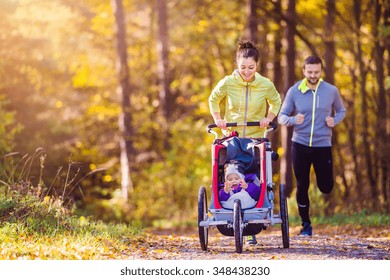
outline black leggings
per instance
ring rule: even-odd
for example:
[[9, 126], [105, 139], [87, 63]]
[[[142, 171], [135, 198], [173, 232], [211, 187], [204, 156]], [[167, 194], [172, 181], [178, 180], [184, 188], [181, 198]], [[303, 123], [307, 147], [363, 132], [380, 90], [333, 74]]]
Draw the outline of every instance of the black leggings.
[[309, 213], [310, 202], [308, 192], [310, 181], [310, 173], [311, 165], [313, 165], [316, 176], [317, 186], [322, 193], [328, 194], [332, 191], [334, 182], [333, 179], [333, 168], [332, 151], [331, 147], [309, 147], [292, 141], [292, 155], [293, 167], [297, 183], [296, 197], [300, 216], [303, 222], [310, 222]]

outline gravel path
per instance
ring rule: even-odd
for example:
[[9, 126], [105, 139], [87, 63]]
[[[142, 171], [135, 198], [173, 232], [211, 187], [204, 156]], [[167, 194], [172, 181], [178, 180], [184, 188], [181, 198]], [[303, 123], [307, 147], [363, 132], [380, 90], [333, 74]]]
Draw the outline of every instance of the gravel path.
[[235, 251], [234, 237], [224, 236], [214, 227], [209, 232], [209, 243], [207, 252], [201, 250], [197, 233], [197, 229], [178, 231], [155, 230], [145, 234], [145, 236], [127, 257], [131, 259], [198, 260], [213, 259], [217, 260], [230, 259], [240, 259], [244, 260], [259, 259], [268, 260], [272, 259], [291, 260], [301, 260], [305, 259], [316, 260], [341, 260], [345, 259], [366, 260], [390, 260], [390, 228], [386, 227], [378, 228], [366, 228], [350, 226], [337, 227], [325, 226], [314, 227], [314, 233], [312, 237], [298, 237], [299, 227], [290, 227], [290, 248], [284, 249], [282, 243], [281, 231], [279, 226], [275, 226], [257, 234], [258, 245], [244, 245], [243, 252], [239, 255]]

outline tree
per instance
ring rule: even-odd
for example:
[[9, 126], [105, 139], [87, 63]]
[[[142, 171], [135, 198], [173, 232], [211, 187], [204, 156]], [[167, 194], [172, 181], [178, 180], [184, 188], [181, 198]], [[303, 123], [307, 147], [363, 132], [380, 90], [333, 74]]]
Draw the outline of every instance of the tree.
[[173, 107], [173, 100], [170, 89], [170, 82], [169, 55], [168, 32], [167, 13], [166, 0], [156, 0], [157, 7], [158, 21], [158, 30], [157, 51], [158, 53], [157, 72], [159, 80], [159, 87], [160, 115], [161, 119], [160, 122], [162, 126], [163, 134], [164, 149], [167, 150], [169, 149], [169, 141], [168, 124], [170, 120], [171, 114]]
[[121, 97], [121, 112], [119, 116], [120, 147], [121, 174], [122, 176], [121, 182], [122, 196], [125, 202], [128, 200], [128, 194], [129, 190], [132, 191], [133, 187], [132, 181], [130, 175], [130, 155], [134, 154], [132, 139], [133, 131], [131, 121], [132, 120], [130, 98], [131, 92], [129, 71], [127, 61], [126, 31], [122, 0], [112, 0], [111, 2], [115, 16], [117, 61], [117, 69], [119, 85], [118, 87], [118, 91]]
[[[324, 71], [327, 82], [334, 84], [335, 81], [334, 76], [335, 73], [334, 69], [335, 69], [334, 65], [336, 52], [335, 47], [334, 37], [335, 21], [336, 9], [335, 0], [327, 0], [326, 5], [326, 10], [327, 12], [325, 20], [324, 33], [324, 37], [325, 53], [324, 55], [325, 67]], [[332, 195], [324, 195], [326, 205], [325, 209], [325, 213], [329, 215], [331, 212], [331, 210], [334, 206], [334, 199], [332, 199]], [[337, 131], [333, 128], [333, 139], [336, 152], [340, 161], [343, 162], [343, 159], [340, 153], [341, 151], [337, 144]]]
[[390, 7], [389, 3], [386, 4], [379, 0], [375, 0], [375, 14], [373, 26], [373, 36], [375, 39], [374, 57], [377, 70], [376, 73], [376, 79], [378, 86], [378, 102], [377, 100], [378, 108], [378, 135], [376, 140], [377, 144], [374, 146], [385, 145], [382, 149], [376, 148], [377, 156], [379, 160], [379, 166], [380, 170], [379, 175], [380, 177], [378, 181], [382, 186], [381, 190], [384, 202], [385, 209], [390, 210], [390, 204], [388, 196], [390, 189], [390, 144], [388, 140], [390, 136], [389, 133], [386, 129], [386, 124], [389, 120], [388, 102], [388, 98], [385, 97], [389, 95], [385, 88], [385, 66], [383, 62], [387, 60], [385, 58], [386, 46], [388, 51], [390, 46], [390, 34], [383, 32], [381, 33], [380, 31], [390, 27]]
[[[284, 93], [286, 93], [289, 87], [291, 87], [294, 83], [296, 78], [295, 73], [295, 42], [296, 20], [295, 0], [288, 0], [288, 6], [285, 17], [287, 21], [287, 26], [285, 30], [285, 35], [287, 43], [286, 56], [287, 63], [286, 72], [286, 76], [284, 88]], [[281, 160], [281, 181], [286, 184], [287, 195], [290, 196], [292, 192], [293, 183], [292, 172], [292, 162], [291, 147], [292, 127], [283, 126], [281, 129], [281, 142], [284, 149], [284, 154]], [[283, 95], [281, 100], [283, 100], [285, 95]]]
[[362, 5], [361, 0], [354, 0], [353, 5], [356, 34], [356, 50], [355, 57], [358, 62], [359, 76], [359, 87], [361, 102], [361, 106], [360, 110], [362, 121], [362, 146], [364, 157], [364, 169], [367, 173], [366, 174], [368, 181], [371, 194], [371, 198], [375, 206], [376, 205], [375, 200], [377, 197], [378, 192], [377, 187], [377, 182], [374, 175], [374, 169], [373, 162], [372, 151], [369, 139], [370, 139], [369, 133], [368, 104], [368, 99], [366, 90], [368, 69], [363, 59], [361, 32], [362, 22], [361, 15], [361, 11]]
[[256, 5], [257, 1], [253, 0], [247, 0], [246, 3], [246, 9], [248, 17], [248, 21], [246, 31], [246, 37], [250, 40], [256, 44], [258, 44], [259, 40], [258, 39], [258, 22], [257, 9]]

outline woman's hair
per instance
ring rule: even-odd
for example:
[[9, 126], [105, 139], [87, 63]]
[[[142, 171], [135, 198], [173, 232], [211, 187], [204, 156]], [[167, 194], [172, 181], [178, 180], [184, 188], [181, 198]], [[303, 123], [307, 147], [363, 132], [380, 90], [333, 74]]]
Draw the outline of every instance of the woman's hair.
[[257, 64], [259, 60], [259, 52], [254, 43], [250, 41], [241, 41], [240, 43], [239, 41], [238, 47], [236, 53], [236, 62], [240, 57], [247, 58], [252, 57], [255, 61]]

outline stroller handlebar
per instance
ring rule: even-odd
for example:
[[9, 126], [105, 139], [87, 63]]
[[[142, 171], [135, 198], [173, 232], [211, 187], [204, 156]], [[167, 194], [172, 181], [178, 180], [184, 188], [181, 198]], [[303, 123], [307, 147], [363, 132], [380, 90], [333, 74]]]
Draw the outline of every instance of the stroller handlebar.
[[[245, 123], [226, 123], [226, 127], [230, 127], [247, 126], [260, 126], [260, 122], [247, 122]], [[265, 131], [264, 136], [266, 138], [268, 132], [275, 131], [277, 128], [277, 123], [273, 122], [271, 122], [267, 125], [271, 127]], [[218, 134], [214, 131], [212, 131], [213, 128], [217, 128], [218, 127], [214, 122], [213, 124], [209, 124], [206, 128], [207, 132], [209, 133]], [[218, 137], [218, 135], [215, 136]]]

